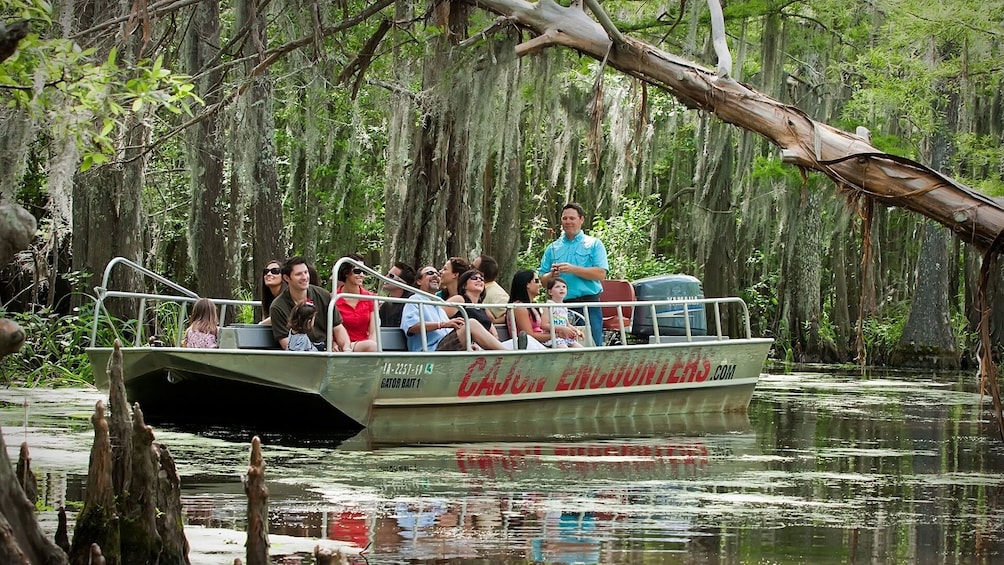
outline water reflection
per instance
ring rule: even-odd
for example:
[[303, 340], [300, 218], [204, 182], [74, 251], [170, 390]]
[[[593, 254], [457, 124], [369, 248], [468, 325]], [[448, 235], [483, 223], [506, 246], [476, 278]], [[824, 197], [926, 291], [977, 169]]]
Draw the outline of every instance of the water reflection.
[[[371, 430], [351, 438], [267, 436], [264, 447], [270, 492], [270, 532], [336, 541], [353, 550], [352, 563], [506, 562], [565, 563], [783, 562], [992, 563], [1004, 561], [1004, 451], [970, 375], [917, 375], [894, 373], [875, 376], [804, 373], [764, 376], [748, 417], [639, 419], [550, 429], [527, 423], [506, 429]], [[13, 458], [22, 437], [27, 438], [48, 499], [79, 500], [91, 434], [83, 425], [95, 398], [86, 391], [33, 392], [27, 429], [18, 391], [0, 391], [0, 418]], [[246, 468], [250, 430], [158, 430], [158, 440], [170, 445], [182, 476], [188, 528], [244, 529], [245, 498], [239, 478]], [[433, 430], [439, 444], [397, 445], [412, 440], [428, 441]], [[272, 554], [289, 553], [288, 545], [273, 543]], [[239, 554], [244, 537], [236, 537], [235, 554]], [[205, 563], [231, 562], [217, 555]]]

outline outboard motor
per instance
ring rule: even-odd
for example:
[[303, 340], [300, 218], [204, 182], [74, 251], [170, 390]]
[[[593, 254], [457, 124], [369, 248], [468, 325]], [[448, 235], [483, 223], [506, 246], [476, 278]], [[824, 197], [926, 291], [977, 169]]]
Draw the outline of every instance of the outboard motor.
[[[690, 275], [675, 274], [652, 276], [632, 282], [635, 290], [636, 300], [697, 299], [703, 299], [704, 295], [700, 280]], [[684, 304], [674, 305], [656, 306], [656, 313], [660, 335], [667, 336], [681, 336], [686, 335], [684, 315]], [[644, 306], [635, 309], [631, 334], [646, 340], [654, 335], [651, 307]], [[704, 304], [687, 305], [687, 313], [690, 319], [691, 335], [707, 335], [707, 321]]]

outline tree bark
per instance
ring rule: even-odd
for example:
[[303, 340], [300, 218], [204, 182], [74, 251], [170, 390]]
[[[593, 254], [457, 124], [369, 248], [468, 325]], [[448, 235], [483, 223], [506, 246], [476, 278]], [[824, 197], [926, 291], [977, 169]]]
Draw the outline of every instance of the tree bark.
[[422, 264], [439, 263], [446, 257], [456, 255], [466, 257], [471, 249], [465, 248], [468, 237], [468, 196], [465, 189], [466, 165], [463, 150], [466, 145], [465, 126], [457, 121], [457, 116], [444, 92], [449, 92], [449, 82], [452, 78], [451, 69], [456, 65], [452, 55], [456, 43], [466, 32], [469, 7], [460, 2], [431, 2], [435, 24], [447, 31], [432, 41], [431, 55], [424, 63], [423, 89], [428, 93], [439, 93], [438, 99], [426, 103], [413, 147], [412, 170], [402, 208], [408, 212], [402, 215], [396, 241], [400, 247], [398, 254], [403, 260], [420, 268]]
[[246, 556], [248, 565], [269, 565], [268, 518], [268, 490], [264, 480], [265, 464], [262, 456], [260, 439], [256, 435], [252, 440], [252, 445], [249, 466], [246, 475], [243, 479], [245, 492], [248, 498]]
[[[234, 270], [229, 244], [234, 226], [230, 218], [231, 208], [223, 173], [224, 163], [223, 133], [218, 114], [200, 121], [187, 131], [187, 161], [190, 172], [191, 212], [189, 219], [189, 252], [195, 276], [195, 290], [202, 296], [230, 298], [233, 292]], [[184, 48], [186, 68], [197, 80], [198, 94], [209, 108], [220, 102], [223, 74], [216, 62], [220, 48], [220, 16], [218, 0], [201, 0], [195, 7], [191, 22], [187, 29]]]
[[[249, 195], [253, 225], [251, 233], [253, 274], [257, 279], [257, 284], [261, 283], [261, 271], [270, 259], [285, 257], [288, 247], [283, 231], [284, 215], [276, 168], [276, 149], [274, 141], [273, 80], [267, 71], [251, 77], [251, 72], [263, 62], [267, 45], [266, 23], [257, 19], [258, 2], [238, 2], [236, 7], [235, 29], [251, 29], [240, 53], [246, 60], [247, 79], [253, 83], [243, 95], [239, 103], [238, 114], [233, 132], [234, 162], [236, 169], [232, 177], [239, 189], [232, 191], [234, 199], [239, 191]], [[231, 247], [232, 257], [237, 257], [237, 250]], [[238, 238], [232, 238], [231, 245], [236, 245]], [[237, 210], [239, 206], [232, 206], [232, 210]]]
[[887, 205], [903, 207], [931, 218], [953, 229], [959, 237], [983, 249], [989, 249], [1004, 228], [1004, 208], [989, 198], [916, 162], [882, 152], [858, 136], [815, 121], [797, 108], [777, 101], [733, 80], [719, 77], [713, 72], [643, 42], [627, 37], [624, 44], [613, 47], [605, 30], [574, 4], [567, 8], [551, 0], [530, 3], [520, 0], [476, 0], [477, 5], [508, 18], [512, 22], [535, 33], [536, 37], [518, 46], [517, 53], [524, 55], [552, 46], [565, 46], [598, 60], [606, 58], [608, 65], [668, 91], [688, 107], [712, 112], [722, 120], [762, 135], [780, 148], [784, 162], [827, 174], [844, 190], [872, 196]]
[[951, 294], [948, 286], [950, 261], [948, 252], [950, 244], [947, 231], [938, 225], [928, 222], [923, 229], [921, 255], [918, 264], [917, 285], [914, 292], [909, 316], [899, 343], [893, 352], [892, 363], [897, 366], [906, 366], [945, 369], [959, 369], [960, 357], [952, 330], [949, 301]]
[[[36, 519], [34, 500], [30, 500], [21, 486], [18, 475], [14, 473], [0, 429], [0, 563], [23, 564], [43, 563], [50, 564], [67, 564], [66, 554], [44, 535]], [[22, 455], [27, 451], [22, 445]]]

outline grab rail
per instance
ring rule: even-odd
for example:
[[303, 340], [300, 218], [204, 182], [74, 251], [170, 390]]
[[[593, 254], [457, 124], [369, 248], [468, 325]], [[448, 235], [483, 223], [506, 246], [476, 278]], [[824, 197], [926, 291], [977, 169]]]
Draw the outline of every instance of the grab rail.
[[[663, 333], [659, 318], [683, 316], [683, 337], [685, 342], [693, 342], [695, 337], [691, 323], [691, 315], [709, 309], [715, 324], [715, 340], [729, 339], [723, 334], [722, 305], [737, 305], [741, 312], [745, 339], [752, 339], [751, 322], [748, 307], [742, 299], [737, 297], [719, 298], [690, 298], [634, 301], [629, 303], [615, 302], [569, 303], [471, 303], [457, 304], [459, 315], [465, 320], [464, 329], [468, 351], [473, 345], [467, 309], [505, 309], [508, 326], [515, 330], [515, 310], [522, 308], [551, 309], [556, 307], [579, 308], [599, 308], [608, 307], [617, 309], [621, 344], [627, 344], [628, 327], [624, 324], [624, 308], [633, 308], [635, 319], [640, 309], [647, 308], [655, 342], [662, 342]], [[186, 307], [200, 298], [198, 294], [124, 257], [115, 257], [105, 266], [101, 286], [95, 287], [95, 313], [90, 336], [92, 345], [96, 345], [97, 333], [102, 312], [107, 315], [105, 301], [109, 298], [131, 298], [140, 300], [138, 320], [144, 320], [147, 300], [170, 301], [180, 304], [177, 342], [181, 341], [187, 316]], [[332, 298], [328, 304], [327, 339], [331, 339], [335, 304], [338, 298], [343, 298], [441, 307], [454, 306], [439, 297], [391, 278], [360, 262], [346, 257], [338, 260], [332, 270]], [[336, 275], [340, 267], [347, 263], [362, 269], [380, 281], [389, 283], [412, 292], [412, 296], [399, 298], [386, 296], [338, 293]], [[114, 268], [121, 265], [127, 267], [181, 294], [181, 296], [127, 291], [111, 291], [107, 288]], [[221, 327], [225, 320], [227, 306], [255, 306], [261, 303], [256, 301], [213, 298], [213, 302], [219, 306]], [[422, 350], [428, 350], [428, 333], [423, 323], [420, 327]], [[584, 318], [586, 335], [591, 335], [588, 318], [570, 309], [571, 314]], [[135, 341], [136, 346], [141, 344], [142, 328], [137, 329]], [[380, 331], [376, 337], [378, 349], [383, 347]], [[379, 311], [374, 308], [377, 326], [380, 326]], [[552, 341], [557, 338], [552, 324], [550, 330]], [[658, 311], [668, 306], [673, 308], [672, 312]]]

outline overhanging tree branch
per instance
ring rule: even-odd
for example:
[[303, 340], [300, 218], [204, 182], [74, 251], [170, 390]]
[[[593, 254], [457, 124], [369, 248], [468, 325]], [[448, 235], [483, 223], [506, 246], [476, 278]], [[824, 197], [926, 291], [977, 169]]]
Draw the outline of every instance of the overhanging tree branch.
[[[887, 205], [903, 207], [931, 218], [953, 229], [961, 239], [986, 250], [1004, 230], [1004, 208], [992, 199], [918, 163], [882, 152], [858, 136], [816, 121], [799, 109], [771, 98], [753, 89], [644, 42], [625, 36], [632, 49], [611, 49], [607, 65], [668, 91], [688, 107], [713, 113], [724, 121], [761, 135], [779, 147], [784, 162], [824, 173], [846, 190], [870, 195]], [[533, 3], [520, 0], [469, 0], [482, 8], [507, 18], [538, 36], [516, 47], [519, 56], [552, 45], [563, 45], [600, 61], [605, 57], [610, 41], [607, 31], [580, 10], [561, 6], [553, 0], [543, 0]]]

